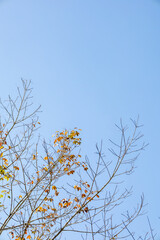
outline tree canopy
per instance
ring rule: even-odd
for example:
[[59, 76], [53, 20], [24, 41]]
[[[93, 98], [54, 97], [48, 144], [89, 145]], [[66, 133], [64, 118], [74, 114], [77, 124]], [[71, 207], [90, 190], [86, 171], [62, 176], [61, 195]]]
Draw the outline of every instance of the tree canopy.
[[138, 119], [131, 121], [133, 127], [130, 129], [123, 125], [121, 120], [119, 126], [116, 126], [120, 134], [119, 144], [111, 141], [113, 147], [109, 149], [112, 154], [112, 159], [106, 160], [102, 148], [102, 144], [96, 146], [96, 159], [91, 161], [85, 156], [81, 156], [80, 148], [82, 140], [80, 134], [82, 129], [75, 128], [70, 130], [64, 129], [55, 133], [50, 140], [43, 139], [37, 134], [40, 130], [39, 113], [40, 107], [33, 110], [32, 101], [32, 90], [30, 86], [30, 82], [22, 80], [22, 88], [18, 89], [18, 97], [14, 100], [9, 96], [7, 101], [1, 101], [0, 144], [0, 235], [5, 234], [9, 239], [20, 240], [29, 239], [46, 240], [64, 239], [66, 232], [73, 232], [70, 234], [77, 234], [84, 239], [118, 239], [123, 238], [132, 239], [136, 239], [136, 233], [130, 230], [130, 225], [139, 216], [143, 214], [144, 196], [140, 196], [140, 202], [129, 209], [125, 209], [125, 213], [121, 214], [121, 207], [125, 206], [125, 202], [132, 194], [132, 189], [127, 189], [123, 188], [121, 183], [124, 177], [133, 173], [135, 166], [135, 162], [140, 152], [145, 149], [146, 145], [142, 140], [143, 135], [141, 134]]

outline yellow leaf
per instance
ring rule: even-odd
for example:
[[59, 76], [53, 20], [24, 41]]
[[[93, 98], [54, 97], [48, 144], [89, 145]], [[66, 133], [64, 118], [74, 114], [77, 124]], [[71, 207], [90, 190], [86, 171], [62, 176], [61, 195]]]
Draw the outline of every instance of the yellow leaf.
[[64, 171], [68, 171], [69, 170], [66, 166], [66, 168], [64, 168]]
[[4, 176], [4, 180], [5, 178], [8, 182], [9, 178], [8, 176]]
[[63, 159], [59, 159], [60, 164], [62, 164], [63, 163]]
[[43, 170], [48, 171], [48, 168], [46, 167], [44, 167]]
[[1, 193], [6, 193], [6, 190], [2, 190]]
[[2, 154], [1, 152], [0, 157], [3, 157], [3, 153]]

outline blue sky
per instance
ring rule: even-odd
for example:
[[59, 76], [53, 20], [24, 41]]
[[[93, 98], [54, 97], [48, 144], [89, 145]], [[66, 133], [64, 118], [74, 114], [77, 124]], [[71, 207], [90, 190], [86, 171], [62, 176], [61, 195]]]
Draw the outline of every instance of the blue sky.
[[140, 157], [137, 163], [136, 173], [128, 180], [130, 185], [134, 185], [135, 196], [139, 199], [139, 195], [144, 191], [146, 203], [148, 202], [147, 211], [153, 226], [159, 234], [160, 214], [159, 204], [160, 200], [160, 176], [159, 171], [160, 167], [159, 150], [160, 118], [160, 0], [154, 0], [80, 0], [65, 0], [61, 1], [49, 0], [0, 0], [0, 72], [1, 96], [4, 100], [10, 92], [14, 95], [16, 87], [21, 84], [20, 78], [32, 80], [34, 99], [35, 105], [42, 104], [41, 123], [41, 132], [43, 136], [49, 137], [57, 130], [76, 127], [83, 128], [83, 151], [91, 157], [95, 151], [95, 144], [102, 140], [107, 151], [108, 137], [113, 139], [118, 136], [113, 123], [118, 123], [121, 117], [127, 124], [130, 118], [136, 118], [138, 114], [143, 125], [144, 140], [150, 144]]

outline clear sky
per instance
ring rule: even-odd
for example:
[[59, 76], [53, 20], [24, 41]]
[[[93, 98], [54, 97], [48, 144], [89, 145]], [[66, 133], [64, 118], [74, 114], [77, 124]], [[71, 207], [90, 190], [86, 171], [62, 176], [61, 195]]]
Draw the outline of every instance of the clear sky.
[[83, 129], [83, 151], [89, 156], [93, 157], [96, 142], [103, 140], [106, 151], [109, 137], [113, 139], [117, 137], [114, 125], [121, 118], [127, 123], [130, 118], [136, 118], [138, 114], [143, 125], [144, 140], [150, 144], [139, 158], [136, 171], [127, 184], [134, 185], [135, 195], [138, 199], [142, 191], [145, 195], [145, 200], [148, 204], [147, 209], [152, 225], [159, 234], [160, 216], [160, 159], [159, 154], [160, 140], [160, 0], [13, 0], [0, 0], [0, 70], [1, 96], [4, 100], [9, 93], [14, 94], [16, 86], [21, 85], [20, 78], [31, 79], [34, 90], [34, 98], [35, 104], [42, 104], [41, 123], [42, 135], [49, 137], [57, 130], [68, 128], [78, 127]]

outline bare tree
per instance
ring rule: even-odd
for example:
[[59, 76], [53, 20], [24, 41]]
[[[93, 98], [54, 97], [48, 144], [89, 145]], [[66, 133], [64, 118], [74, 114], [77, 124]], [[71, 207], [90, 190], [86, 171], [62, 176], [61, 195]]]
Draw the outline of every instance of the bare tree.
[[[143, 214], [143, 206], [144, 198], [142, 194], [139, 204], [132, 210], [121, 213], [123, 205], [132, 194], [132, 189], [123, 189], [122, 185], [122, 181], [126, 175], [132, 174], [135, 168], [135, 162], [140, 152], [145, 149], [146, 145], [141, 141], [143, 136], [139, 131], [141, 127], [137, 120], [132, 122], [133, 127], [131, 130], [125, 126], [120, 122], [120, 126], [116, 126], [120, 134], [120, 139], [119, 143], [111, 142], [113, 148], [109, 149], [112, 154], [112, 160], [106, 161], [102, 148], [102, 144], [96, 146], [97, 160], [91, 162], [86, 156], [85, 158], [80, 155], [80, 146], [81, 142], [80, 133], [81, 129], [65, 130], [56, 132], [54, 137], [49, 141], [43, 140], [38, 136], [36, 132], [39, 128], [38, 115], [40, 107], [34, 110], [32, 104], [32, 90], [30, 87], [30, 82], [22, 80], [23, 88], [18, 90], [18, 97], [14, 100], [9, 96], [8, 101], [1, 103], [0, 142], [0, 207], [0, 235], [6, 233], [8, 237], [16, 240], [29, 239], [44, 239], [51, 240], [64, 238], [66, 232], [72, 232], [69, 234], [78, 234], [84, 239], [112, 239], [127, 238], [136, 239], [134, 233], [130, 229], [131, 223], [139, 216]], [[152, 240], [154, 238], [151, 227], [150, 227]], [[149, 239], [150, 235], [146, 235], [143, 239]]]

